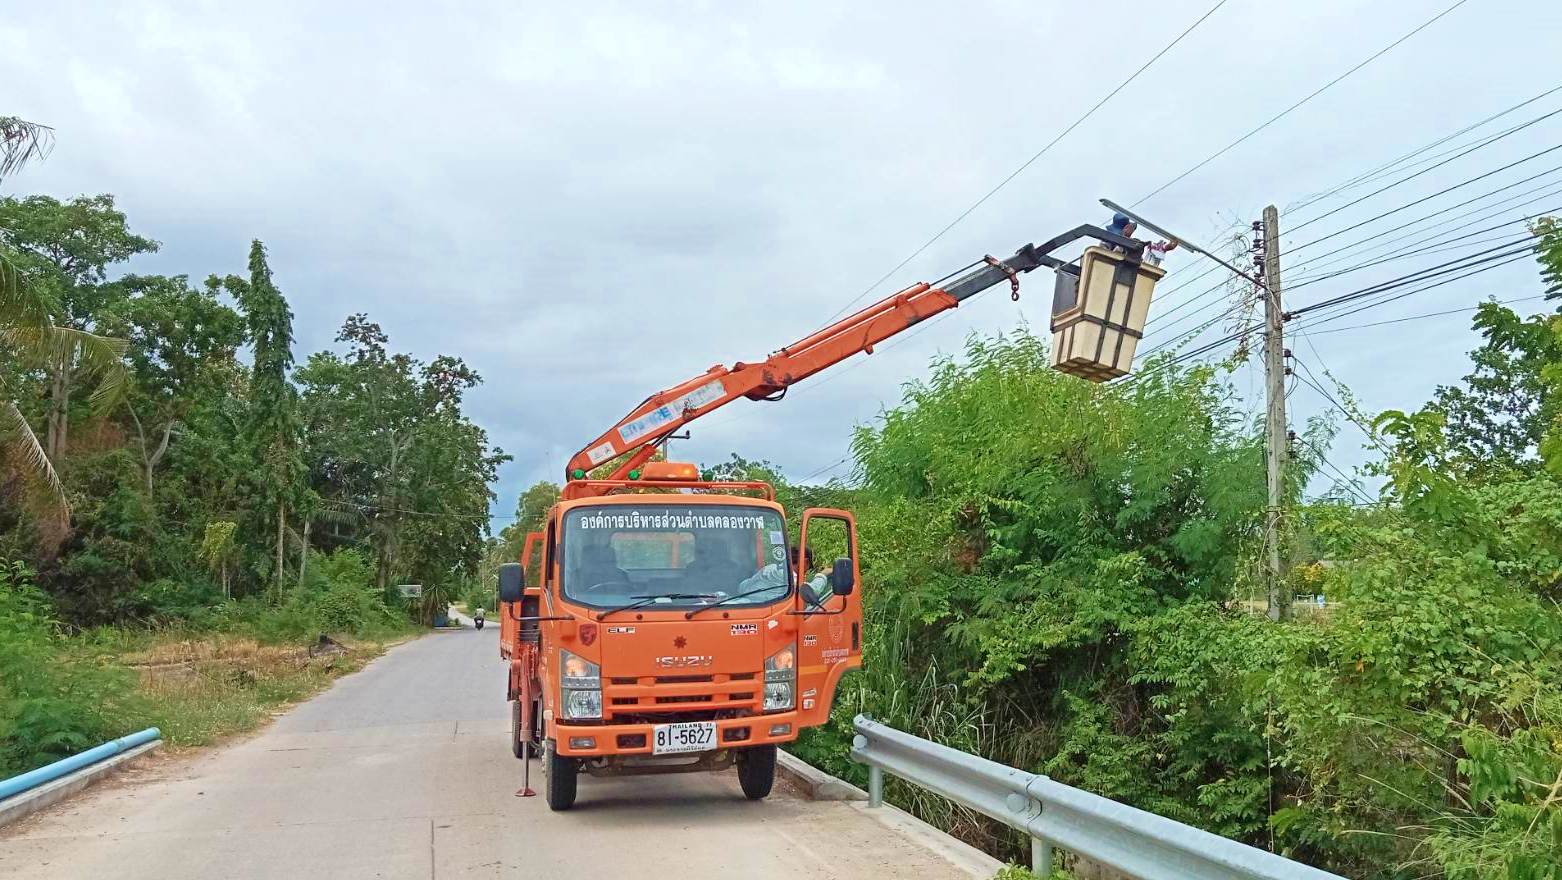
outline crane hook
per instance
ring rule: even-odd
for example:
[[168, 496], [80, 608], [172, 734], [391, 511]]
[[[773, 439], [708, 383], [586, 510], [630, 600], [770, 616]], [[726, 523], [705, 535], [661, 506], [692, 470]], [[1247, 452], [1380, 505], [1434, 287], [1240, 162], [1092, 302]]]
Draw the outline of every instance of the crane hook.
[[1011, 300], [1017, 302], [1020, 298], [1020, 284], [1017, 271], [991, 255], [984, 256], [984, 262], [1002, 271], [1009, 279], [1011, 287]]

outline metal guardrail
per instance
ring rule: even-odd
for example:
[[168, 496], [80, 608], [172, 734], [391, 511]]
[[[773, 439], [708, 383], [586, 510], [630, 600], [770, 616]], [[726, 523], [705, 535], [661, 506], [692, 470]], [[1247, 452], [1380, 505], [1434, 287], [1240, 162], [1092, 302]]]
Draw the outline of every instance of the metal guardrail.
[[1045, 776], [1025, 772], [920, 738], [859, 715], [856, 719], [852, 758], [870, 767], [870, 808], [882, 805], [884, 772], [929, 790], [1026, 833], [1032, 840], [1032, 870], [1043, 876], [1050, 875], [1054, 845], [1139, 880], [1345, 880], [1336, 875], [1054, 781]]

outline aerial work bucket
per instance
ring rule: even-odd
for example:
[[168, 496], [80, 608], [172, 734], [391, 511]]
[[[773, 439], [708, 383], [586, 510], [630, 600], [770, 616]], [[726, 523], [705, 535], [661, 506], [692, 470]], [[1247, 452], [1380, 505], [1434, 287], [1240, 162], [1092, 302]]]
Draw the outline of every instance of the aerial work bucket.
[[1142, 337], [1154, 284], [1165, 275], [1165, 270], [1139, 261], [1135, 255], [1099, 247], [1090, 247], [1081, 256], [1077, 276], [1069, 266], [1055, 272], [1055, 290], [1051, 324], [1052, 338], [1051, 364], [1055, 369], [1101, 383], [1129, 373], [1138, 342]]

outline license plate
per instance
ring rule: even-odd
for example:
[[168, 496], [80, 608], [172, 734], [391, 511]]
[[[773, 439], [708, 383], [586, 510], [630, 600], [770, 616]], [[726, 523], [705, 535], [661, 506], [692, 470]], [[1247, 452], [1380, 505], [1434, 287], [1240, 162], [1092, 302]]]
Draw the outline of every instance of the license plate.
[[714, 749], [716, 744], [716, 727], [713, 721], [684, 722], [655, 725], [654, 730], [653, 754], [663, 754], [704, 751]]

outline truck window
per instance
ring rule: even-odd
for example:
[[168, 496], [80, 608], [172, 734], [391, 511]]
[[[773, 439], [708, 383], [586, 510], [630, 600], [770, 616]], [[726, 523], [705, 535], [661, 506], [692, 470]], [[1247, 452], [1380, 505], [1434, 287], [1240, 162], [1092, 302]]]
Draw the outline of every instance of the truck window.
[[767, 508], [736, 505], [685, 505], [649, 504], [575, 508], [564, 517], [563, 564], [563, 593], [570, 600], [595, 607], [615, 607], [658, 594], [683, 594], [649, 603], [648, 608], [691, 608], [744, 593], [752, 594], [723, 604], [735, 608], [773, 603], [790, 594], [785, 525], [779, 514]]

